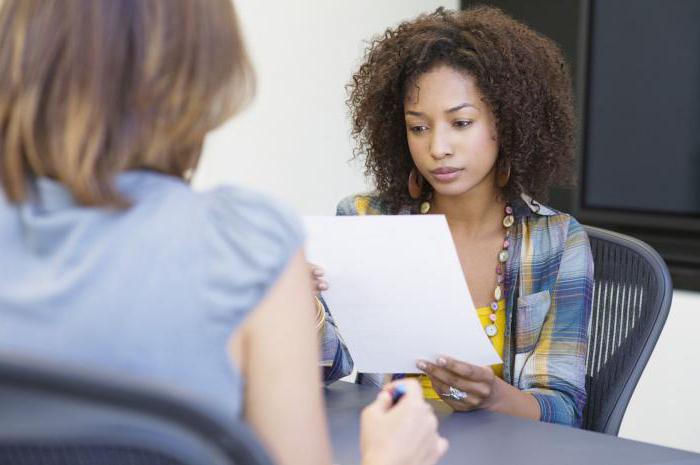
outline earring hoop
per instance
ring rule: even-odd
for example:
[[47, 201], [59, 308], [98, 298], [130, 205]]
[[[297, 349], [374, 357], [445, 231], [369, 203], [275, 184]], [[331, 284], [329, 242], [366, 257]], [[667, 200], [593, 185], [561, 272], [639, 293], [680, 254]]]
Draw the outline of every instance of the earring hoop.
[[[415, 200], [419, 200], [423, 197], [423, 192], [424, 178], [419, 174], [417, 169], [413, 168], [409, 174], [408, 183], [408, 189], [410, 197]], [[429, 212], [431, 207], [429, 199], [427, 199], [420, 203], [419, 210], [421, 214], [425, 214]]]
[[499, 172], [497, 182], [498, 187], [502, 188], [506, 186], [508, 183], [510, 179], [511, 175], [511, 165], [509, 162], [506, 169], [504, 171], [503, 169], [499, 170]]
[[416, 168], [413, 168], [409, 174], [408, 181], [408, 189], [409, 195], [412, 199], [417, 200], [421, 197], [423, 189], [423, 178], [418, 172]]

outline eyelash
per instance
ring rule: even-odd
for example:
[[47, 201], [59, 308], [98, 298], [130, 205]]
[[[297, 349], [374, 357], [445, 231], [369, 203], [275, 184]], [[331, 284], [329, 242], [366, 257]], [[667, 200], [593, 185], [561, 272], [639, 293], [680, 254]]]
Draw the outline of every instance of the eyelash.
[[427, 130], [427, 127], [425, 126], [412, 126], [409, 130], [415, 134], [419, 134]]
[[[474, 122], [470, 120], [459, 120], [452, 124], [458, 129], [462, 129], [470, 127]], [[413, 126], [408, 129], [415, 134], [420, 134], [428, 129], [426, 126]]]
[[462, 120], [454, 122], [454, 125], [459, 128], [465, 128], [471, 126], [473, 123], [473, 121], [469, 120]]

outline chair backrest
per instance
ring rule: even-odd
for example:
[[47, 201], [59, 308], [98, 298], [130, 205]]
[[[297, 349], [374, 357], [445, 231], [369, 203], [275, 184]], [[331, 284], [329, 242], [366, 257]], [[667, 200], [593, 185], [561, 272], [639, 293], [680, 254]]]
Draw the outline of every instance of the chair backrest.
[[646, 244], [634, 238], [603, 229], [585, 226], [591, 245], [595, 265], [591, 323], [587, 363], [586, 384], [588, 399], [584, 412], [583, 427], [589, 430], [617, 435], [625, 411], [639, 379], [663, 328], [670, 308], [673, 288], [669, 272], [664, 262], [656, 251]]
[[242, 421], [225, 417], [220, 413], [171, 389], [99, 373], [90, 372], [35, 359], [0, 352], [0, 465], [272, 465], [272, 461], [251, 432]]

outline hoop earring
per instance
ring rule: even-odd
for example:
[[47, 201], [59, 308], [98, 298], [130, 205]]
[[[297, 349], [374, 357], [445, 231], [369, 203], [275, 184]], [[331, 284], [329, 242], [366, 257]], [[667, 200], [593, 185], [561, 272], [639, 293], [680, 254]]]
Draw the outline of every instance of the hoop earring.
[[416, 168], [413, 168], [409, 174], [408, 181], [408, 189], [409, 195], [412, 199], [417, 200], [421, 197], [423, 188], [423, 178], [418, 172]]
[[504, 170], [499, 170], [499, 173], [497, 179], [497, 186], [501, 188], [505, 187], [508, 183], [510, 179], [511, 173], [511, 165], [509, 162], [506, 169]]
[[[415, 200], [419, 200], [423, 195], [423, 191], [424, 179], [418, 172], [416, 168], [413, 168], [409, 174], [408, 183], [408, 189], [410, 197]], [[419, 210], [421, 214], [425, 214], [429, 212], [431, 205], [429, 199], [427, 199], [420, 203]]]

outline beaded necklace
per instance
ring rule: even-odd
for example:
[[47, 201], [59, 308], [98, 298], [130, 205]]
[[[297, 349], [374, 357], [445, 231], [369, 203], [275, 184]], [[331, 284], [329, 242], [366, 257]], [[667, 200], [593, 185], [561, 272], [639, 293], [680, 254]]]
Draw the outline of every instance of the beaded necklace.
[[[499, 308], [499, 302], [505, 294], [504, 288], [505, 276], [505, 267], [510, 255], [509, 250], [511, 243], [511, 229], [515, 221], [512, 207], [506, 203], [505, 210], [505, 215], [502, 221], [502, 225], [506, 231], [501, 250], [499, 252], [497, 257], [496, 274], [496, 284], [493, 295], [494, 300], [490, 304], [490, 311], [489, 320], [492, 322], [484, 328], [485, 332], [489, 339], [495, 337], [498, 333], [498, 329], [496, 325], [498, 306]], [[427, 215], [431, 206], [429, 201], [425, 201], [420, 204], [420, 212]]]
[[496, 275], [496, 285], [493, 296], [494, 300], [491, 302], [490, 307], [491, 312], [489, 316], [491, 323], [485, 329], [486, 334], [491, 338], [497, 335], [498, 331], [496, 324], [497, 314], [499, 304], [498, 303], [504, 295], [505, 267], [510, 255], [509, 251], [511, 240], [511, 229], [514, 223], [514, 219], [512, 207], [506, 203], [505, 212], [505, 216], [503, 219], [502, 224], [506, 231], [501, 250], [498, 254], [497, 258]]

